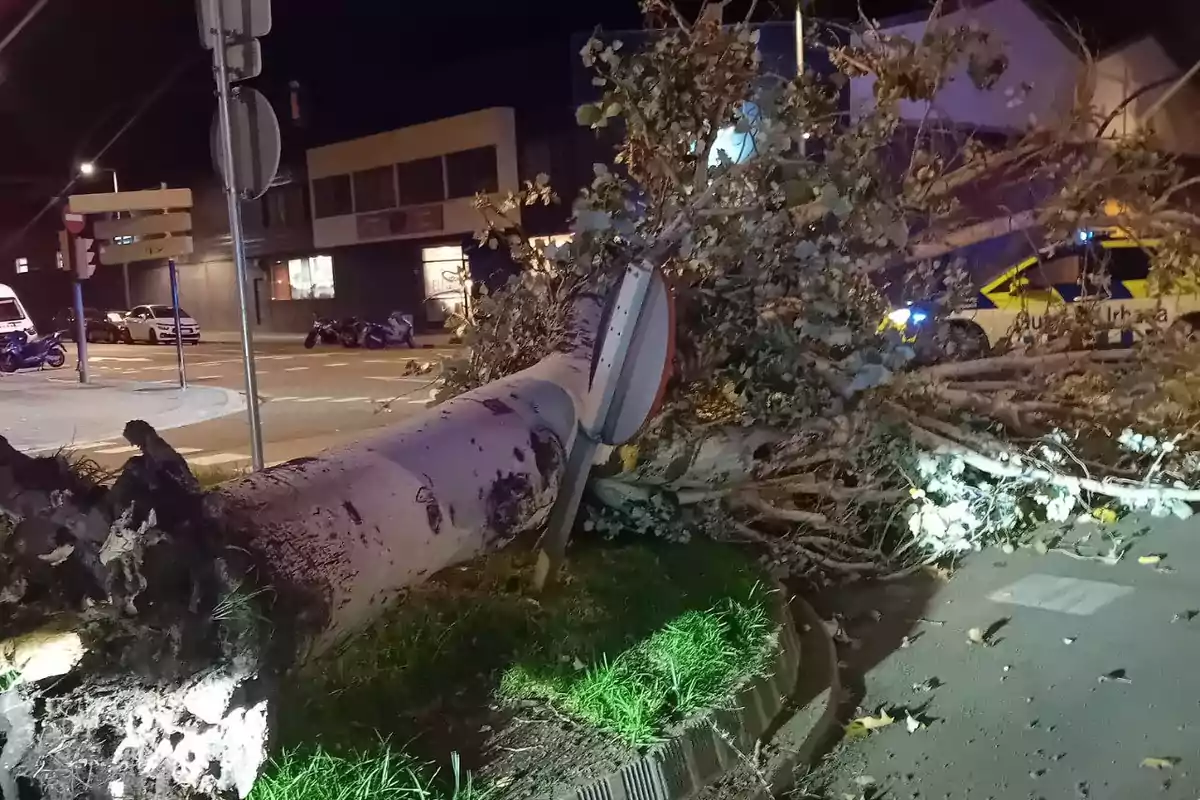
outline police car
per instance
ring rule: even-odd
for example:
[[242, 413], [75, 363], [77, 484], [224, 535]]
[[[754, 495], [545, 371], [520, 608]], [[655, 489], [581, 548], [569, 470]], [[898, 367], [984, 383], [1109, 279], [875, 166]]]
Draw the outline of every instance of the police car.
[[[944, 318], [938, 327], [940, 356], [952, 358], [971, 358], [981, 356], [1008, 339], [1020, 314], [1027, 313], [1031, 337], [1036, 337], [1051, 313], [1060, 313], [1066, 304], [1094, 299], [1106, 330], [1101, 333], [1099, 346], [1129, 347], [1149, 316], [1162, 325], [1178, 325], [1200, 331], [1200, 295], [1193, 292], [1151, 297], [1148, 284], [1152, 253], [1159, 241], [1124, 239], [1117, 230], [1081, 231], [1072, 242], [1047, 249], [1019, 262], [982, 286], [971, 303]], [[887, 324], [903, 331], [906, 341], [922, 341], [930, 315], [917, 304], [891, 311]], [[1107, 275], [1107, 286], [1082, 280], [1083, 276]]]

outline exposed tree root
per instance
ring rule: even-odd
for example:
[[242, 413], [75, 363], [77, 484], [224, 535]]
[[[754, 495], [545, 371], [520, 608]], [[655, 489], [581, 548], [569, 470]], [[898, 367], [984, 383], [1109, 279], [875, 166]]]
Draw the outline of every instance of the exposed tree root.
[[220, 526], [204, 512], [203, 494], [186, 464], [145, 422], [128, 425], [124, 436], [142, 450], [108, 489], [73, 471], [62, 457], [30, 458], [0, 439], [0, 684], [13, 683], [0, 697], [0, 792], [5, 798], [164, 798], [247, 794], [266, 756], [269, 706], [281, 650], [268, 647], [274, 633], [285, 643], [287, 631], [275, 631], [267, 624], [269, 595], [257, 591], [256, 570], [244, 550], [224, 542]]

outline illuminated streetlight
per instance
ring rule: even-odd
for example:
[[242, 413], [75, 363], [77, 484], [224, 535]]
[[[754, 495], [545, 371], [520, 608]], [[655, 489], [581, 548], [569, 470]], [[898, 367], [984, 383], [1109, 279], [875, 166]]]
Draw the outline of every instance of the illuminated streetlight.
[[[110, 172], [112, 176], [112, 191], [116, 193], [120, 192], [117, 171], [112, 168], [101, 168], [91, 161], [83, 161], [78, 166], [79, 175], [85, 178], [91, 178], [102, 172]], [[124, 288], [124, 297], [126, 309], [130, 308], [132, 303], [128, 264], [122, 264], [122, 273]], [[118, 218], [122, 215], [118, 211], [113, 217]]]

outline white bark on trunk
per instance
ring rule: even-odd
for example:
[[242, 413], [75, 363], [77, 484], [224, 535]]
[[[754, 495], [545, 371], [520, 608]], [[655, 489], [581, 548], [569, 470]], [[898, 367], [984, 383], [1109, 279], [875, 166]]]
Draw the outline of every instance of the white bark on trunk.
[[244, 536], [246, 546], [273, 570], [271, 585], [291, 587], [308, 599], [306, 627], [311, 651], [319, 651], [371, 620], [406, 588], [442, 569], [508, 543], [517, 534], [541, 525], [555, 500], [569, 448], [577, 431], [578, 409], [587, 390], [592, 343], [599, 316], [599, 302], [587, 296], [575, 305], [574, 338], [560, 351], [525, 370], [452, 399], [369, 440], [263, 471], [222, 488], [209, 497], [215, 516]]
[[[554, 502], [589, 378], [590, 348], [600, 309], [593, 297], [576, 304], [575, 335], [565, 348], [529, 369], [463, 395], [368, 440], [258, 473], [203, 497], [185, 462], [144, 423], [130, 423], [125, 436], [142, 449], [110, 491], [92, 486], [52, 459], [37, 461], [0, 446], [0, 677], [14, 667], [21, 683], [0, 696], [0, 791], [7, 796], [23, 781], [22, 797], [57, 798], [82, 783], [90, 796], [165, 798], [247, 794], [264, 761], [277, 677], [303, 658], [375, 619], [405, 588], [444, 568], [501, 545], [544, 520]], [[48, 643], [70, 640], [79, 646], [51, 660]]]

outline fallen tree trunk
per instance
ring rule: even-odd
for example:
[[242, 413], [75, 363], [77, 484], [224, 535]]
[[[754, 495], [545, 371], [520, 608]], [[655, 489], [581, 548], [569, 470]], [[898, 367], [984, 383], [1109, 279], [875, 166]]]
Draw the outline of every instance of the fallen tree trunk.
[[179, 456], [144, 422], [129, 423], [125, 437], [141, 449], [110, 488], [94, 484], [60, 458], [30, 458], [0, 441], [0, 796], [7, 800], [34, 798], [190, 798], [248, 794], [265, 760], [278, 681], [297, 662], [371, 621], [407, 587], [446, 567], [502, 545], [543, 520], [555, 500], [587, 378], [596, 303], [581, 303], [580, 337], [533, 368], [467, 393], [367, 442], [258, 473], [205, 494]]

